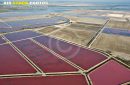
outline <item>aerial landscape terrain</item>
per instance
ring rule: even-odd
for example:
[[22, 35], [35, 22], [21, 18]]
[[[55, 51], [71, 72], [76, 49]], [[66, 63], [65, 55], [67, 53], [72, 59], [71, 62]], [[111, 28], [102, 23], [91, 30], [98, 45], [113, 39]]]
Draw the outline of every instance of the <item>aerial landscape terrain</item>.
[[[8, 1], [6, 2], [2, 0], [0, 2], [0, 85], [130, 85], [130, 5], [129, 7], [130, 1], [128, 0], [124, 4], [122, 0], [121, 0], [113, 2], [110, 0], [110, 2], [103, 2], [99, 0], [90, 2], [86, 0], [81, 1], [73, 0], [68, 1], [64, 0], [58, 1], [60, 0], [40, 0], [37, 2], [41, 5], [36, 4], [34, 5], [35, 0], [25, 1], [6, 0]], [[4, 3], [14, 3], [10, 5]], [[43, 3], [44, 1], [44, 7]]]

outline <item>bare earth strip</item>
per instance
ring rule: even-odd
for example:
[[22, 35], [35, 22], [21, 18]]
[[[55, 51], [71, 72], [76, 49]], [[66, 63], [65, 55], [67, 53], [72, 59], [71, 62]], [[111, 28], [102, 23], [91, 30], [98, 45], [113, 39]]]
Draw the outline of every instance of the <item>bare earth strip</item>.
[[74, 22], [82, 22], [87, 23], [100, 24], [104, 24], [106, 21], [107, 20], [95, 18], [84, 17], [86, 18], [82, 17], [78, 17], [72, 16], [64, 16], [67, 18], [73, 21]]

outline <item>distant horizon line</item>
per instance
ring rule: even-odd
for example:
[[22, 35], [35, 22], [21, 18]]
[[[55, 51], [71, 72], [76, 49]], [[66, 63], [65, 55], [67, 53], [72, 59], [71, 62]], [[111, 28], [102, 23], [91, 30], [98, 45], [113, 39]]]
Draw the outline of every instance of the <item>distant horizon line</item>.
[[[127, 4], [125, 3], [130, 4], [130, 1], [125, 1], [127, 2], [121, 1], [77, 1], [71, 0], [73, 1], [69, 0], [71, 1], [57, 1], [43, 0], [17, 0], [20, 1], [28, 1], [32, 2], [39, 1], [48, 1], [50, 3], [55, 3], [59, 2], [57, 3], [63, 2], [68, 3], [72, 2], [73, 3], [80, 2], [85, 4], [90, 3], [98, 4], [101, 3], [99, 4], [106, 3], [114, 3], [114, 4], [118, 3], [122, 3], [123, 5], [123, 3]], [[17, 1], [15, 0], [3, 0], [1, 1], [0, 0], [0, 4], [2, 2], [9, 1]], [[84, 3], [85, 2], [87, 3]]]

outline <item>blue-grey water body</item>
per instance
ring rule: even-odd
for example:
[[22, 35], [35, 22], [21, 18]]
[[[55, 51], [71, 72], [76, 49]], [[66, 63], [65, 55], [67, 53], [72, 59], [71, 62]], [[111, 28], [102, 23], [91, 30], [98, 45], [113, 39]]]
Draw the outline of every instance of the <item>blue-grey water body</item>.
[[61, 24], [65, 23], [69, 23], [69, 19], [65, 18], [61, 16], [58, 16], [49, 18], [36, 19], [24, 20], [16, 21], [4, 22], [0, 22], [0, 33], [6, 32], [10, 32], [24, 29], [35, 29], [41, 27], [49, 26]]
[[103, 31], [103, 33], [111, 34], [118, 35], [126, 36], [130, 36], [130, 30], [125, 30], [114, 28], [105, 28]]

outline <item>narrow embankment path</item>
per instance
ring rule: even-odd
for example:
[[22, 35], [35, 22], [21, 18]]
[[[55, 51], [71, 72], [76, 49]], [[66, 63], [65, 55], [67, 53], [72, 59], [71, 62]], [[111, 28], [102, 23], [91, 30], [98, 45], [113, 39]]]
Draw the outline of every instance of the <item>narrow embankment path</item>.
[[97, 38], [98, 38], [105, 28], [106, 24], [111, 20], [107, 20], [105, 24], [103, 26], [95, 35], [96, 36], [92, 36], [94, 37], [88, 42], [87, 46], [89, 49]]

